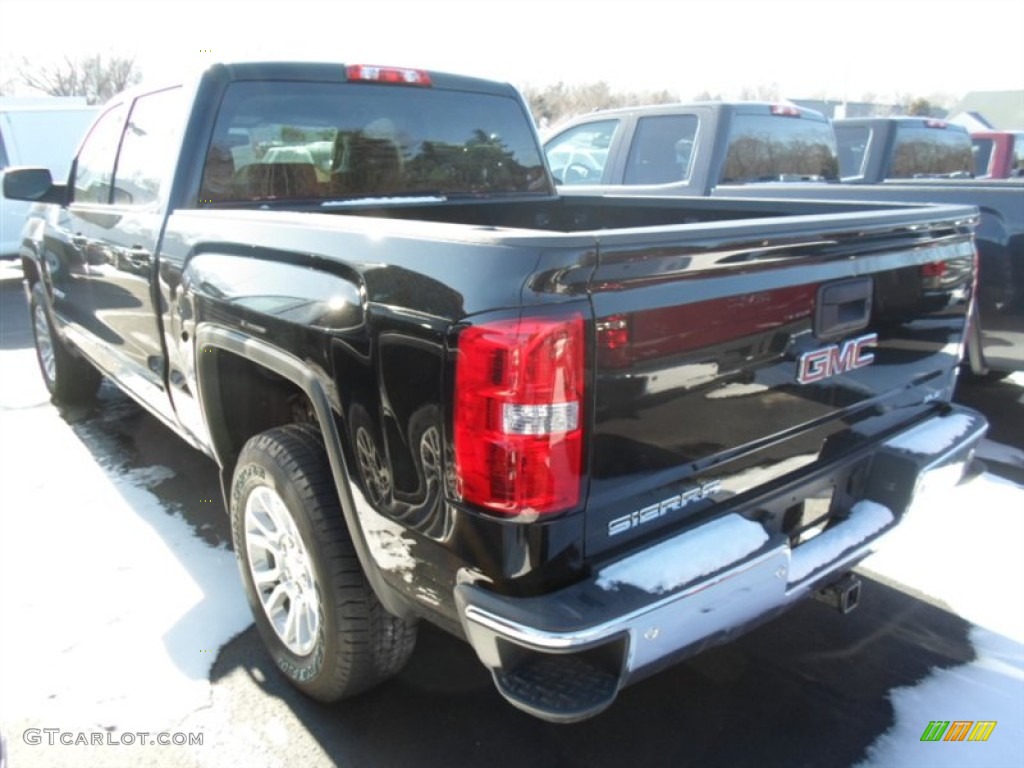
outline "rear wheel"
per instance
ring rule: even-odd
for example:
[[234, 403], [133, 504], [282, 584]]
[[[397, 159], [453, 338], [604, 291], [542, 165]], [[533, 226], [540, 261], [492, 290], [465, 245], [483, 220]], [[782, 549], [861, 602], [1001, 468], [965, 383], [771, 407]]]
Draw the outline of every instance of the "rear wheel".
[[76, 356], [66, 345], [56, 332], [42, 283], [36, 282], [31, 289], [30, 307], [37, 360], [47, 388], [54, 400], [61, 403], [78, 404], [90, 402], [94, 398], [102, 379], [100, 373], [88, 362]]
[[402, 669], [415, 645], [416, 626], [389, 614], [380, 603], [362, 571], [341, 511], [319, 431], [308, 425], [290, 425], [261, 433], [247, 442], [239, 458], [232, 485], [231, 512], [234, 547], [257, 628], [275, 663], [294, 685], [307, 694], [324, 701], [333, 701], [364, 691]]

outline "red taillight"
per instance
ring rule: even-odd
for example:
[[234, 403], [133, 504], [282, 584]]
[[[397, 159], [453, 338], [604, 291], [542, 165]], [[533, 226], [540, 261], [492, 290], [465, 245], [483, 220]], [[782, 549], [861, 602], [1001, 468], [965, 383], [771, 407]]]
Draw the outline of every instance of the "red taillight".
[[426, 71], [414, 69], [365, 65], [348, 65], [346, 69], [346, 75], [349, 81], [422, 86], [431, 86], [431, 78]]
[[771, 106], [771, 114], [778, 116], [800, 117], [801, 115], [799, 108], [789, 105], [777, 104]]
[[459, 337], [456, 370], [454, 423], [455, 458], [463, 499], [503, 514], [552, 513], [576, 507], [580, 497], [582, 457], [582, 415], [584, 380], [584, 340], [582, 315], [575, 314], [567, 318], [527, 318], [483, 324], [465, 329]]
[[945, 129], [949, 126], [945, 121], [934, 119], [930, 119], [925, 121], [924, 125], [928, 128], [941, 129]]
[[923, 264], [920, 269], [922, 277], [929, 278], [934, 278], [943, 277], [947, 271], [947, 263], [943, 261], [935, 262]]

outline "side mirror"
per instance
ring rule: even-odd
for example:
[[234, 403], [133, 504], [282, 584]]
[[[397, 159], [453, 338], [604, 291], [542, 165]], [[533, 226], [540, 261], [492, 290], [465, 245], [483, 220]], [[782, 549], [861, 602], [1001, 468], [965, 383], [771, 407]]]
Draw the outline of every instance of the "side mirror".
[[66, 186], [62, 184], [54, 184], [49, 170], [45, 168], [11, 168], [4, 173], [3, 184], [3, 196], [9, 199], [41, 203], [64, 203], [66, 198]]

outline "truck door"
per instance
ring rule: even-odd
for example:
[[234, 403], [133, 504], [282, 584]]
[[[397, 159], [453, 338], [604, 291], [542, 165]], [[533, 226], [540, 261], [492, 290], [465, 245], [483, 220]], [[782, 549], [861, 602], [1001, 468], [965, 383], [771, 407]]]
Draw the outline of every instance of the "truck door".
[[[99, 365], [122, 384], [172, 420], [170, 404], [165, 395], [165, 359], [155, 287], [156, 253], [166, 212], [166, 203], [176, 140], [181, 126], [180, 87], [145, 94], [122, 106], [128, 116], [119, 135], [114, 120], [100, 121], [85, 142], [74, 172], [74, 190], [66, 224], [72, 249], [76, 252], [83, 274], [76, 303], [86, 339], [82, 339]], [[112, 166], [111, 149], [116, 149]]]

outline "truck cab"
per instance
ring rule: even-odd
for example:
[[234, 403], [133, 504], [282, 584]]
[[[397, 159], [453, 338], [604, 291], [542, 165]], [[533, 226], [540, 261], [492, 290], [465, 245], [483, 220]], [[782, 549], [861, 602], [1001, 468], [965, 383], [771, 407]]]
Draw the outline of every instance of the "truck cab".
[[920, 117], [894, 117], [890, 118], [846, 118], [833, 120], [838, 147], [840, 170], [843, 181], [849, 183], [878, 183], [891, 180], [932, 179], [968, 179], [973, 177], [975, 168], [969, 135], [963, 127], [942, 120]]

